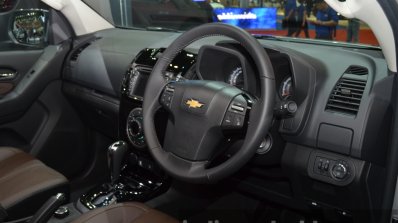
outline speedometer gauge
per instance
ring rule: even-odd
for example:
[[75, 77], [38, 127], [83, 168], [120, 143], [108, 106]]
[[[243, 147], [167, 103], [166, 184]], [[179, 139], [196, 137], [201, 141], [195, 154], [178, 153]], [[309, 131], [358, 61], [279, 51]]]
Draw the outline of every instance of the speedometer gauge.
[[287, 76], [289, 77], [285, 77], [280, 86], [279, 93], [279, 97], [280, 95], [281, 99], [286, 99], [290, 98], [293, 94], [293, 85], [291, 76]]
[[229, 74], [227, 82], [231, 85], [241, 89], [244, 89], [244, 77], [242, 67], [238, 67], [234, 69], [233, 69], [231, 73]]

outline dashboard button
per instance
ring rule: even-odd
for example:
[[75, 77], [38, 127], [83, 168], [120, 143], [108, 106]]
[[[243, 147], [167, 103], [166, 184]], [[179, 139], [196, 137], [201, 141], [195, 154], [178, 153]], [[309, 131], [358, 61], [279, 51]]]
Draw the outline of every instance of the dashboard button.
[[336, 179], [341, 180], [345, 178], [348, 174], [348, 170], [347, 166], [342, 163], [336, 163], [332, 168], [331, 172], [333, 177]]
[[144, 148], [146, 145], [145, 139], [142, 126], [143, 119], [142, 114], [142, 109], [140, 108], [134, 108], [130, 113], [127, 119], [126, 126], [126, 131], [127, 137], [134, 147], [140, 148]]
[[297, 103], [291, 100], [285, 100], [278, 102], [274, 110], [274, 114], [279, 117], [286, 118], [293, 116], [296, 112], [298, 108], [298, 107]]
[[323, 161], [321, 158], [320, 160], [319, 158], [318, 162], [317, 166], [318, 165], [317, 167], [320, 171], [322, 168]]
[[327, 161], [325, 162], [323, 170], [328, 171], [329, 169], [329, 164], [330, 164], [329, 160], [325, 160]]

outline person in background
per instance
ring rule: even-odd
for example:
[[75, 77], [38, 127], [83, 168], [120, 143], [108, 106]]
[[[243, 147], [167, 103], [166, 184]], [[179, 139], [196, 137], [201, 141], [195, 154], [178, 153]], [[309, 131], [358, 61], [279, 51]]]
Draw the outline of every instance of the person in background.
[[306, 9], [307, 17], [310, 17], [313, 6], [313, 0], [305, 0]]
[[232, 0], [226, 0], [226, 5], [224, 6], [228, 7], [231, 7], [232, 3]]
[[296, 0], [287, 0], [285, 7], [285, 17], [284, 19], [286, 23], [288, 31], [287, 36], [292, 36], [297, 30], [297, 26], [296, 11], [297, 7]]
[[257, 5], [256, 1], [252, 0], [249, 0], [249, 6], [250, 8], [257, 7]]
[[348, 21], [347, 36], [347, 40], [345, 41], [349, 42], [358, 43], [359, 39], [360, 22], [359, 20], [354, 18], [355, 19], [349, 19]]
[[297, 30], [295, 36], [296, 37], [298, 37], [300, 34], [303, 29], [304, 31], [306, 39], [307, 38], [309, 38], [308, 25], [307, 20], [307, 16], [305, 0], [298, 0], [299, 5], [297, 8]]
[[334, 35], [338, 24], [338, 17], [337, 13], [324, 1], [322, 0], [317, 3], [315, 7], [316, 9], [314, 14], [316, 17], [316, 21], [311, 21], [309, 22], [315, 25], [315, 29], [316, 37], [314, 38], [328, 40], [333, 40]]
[[209, 1], [211, 2], [209, 3], [213, 9], [223, 9], [225, 8], [224, 5], [221, 4], [220, 0], [211, 0], [213, 1]]

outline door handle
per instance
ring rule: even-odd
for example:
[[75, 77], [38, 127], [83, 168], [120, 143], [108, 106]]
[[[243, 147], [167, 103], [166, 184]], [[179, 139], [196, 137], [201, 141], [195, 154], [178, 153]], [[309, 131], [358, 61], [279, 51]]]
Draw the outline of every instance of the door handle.
[[17, 73], [15, 72], [1, 72], [0, 75], [0, 80], [8, 80], [13, 79], [15, 78]]
[[0, 81], [2, 81], [13, 80], [17, 75], [17, 71], [13, 70], [15, 69], [5, 68], [0, 68]]

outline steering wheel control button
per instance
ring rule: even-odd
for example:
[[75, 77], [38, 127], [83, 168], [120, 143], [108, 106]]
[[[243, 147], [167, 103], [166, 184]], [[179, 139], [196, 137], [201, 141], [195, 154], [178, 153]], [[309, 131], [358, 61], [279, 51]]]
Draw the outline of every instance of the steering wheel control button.
[[167, 91], [165, 92], [174, 93], [175, 87], [174, 89], [174, 85], [173, 87], [170, 83], [169, 85], [167, 85], [165, 90]]
[[337, 179], [338, 180], [342, 180], [348, 176], [348, 169], [347, 165], [346, 165], [342, 163], [337, 163], [332, 167], [331, 171], [333, 178]]
[[246, 111], [246, 109], [247, 105], [242, 103], [232, 103], [229, 108], [228, 111], [238, 114], [245, 115]]
[[225, 116], [222, 124], [224, 128], [229, 129], [239, 129], [243, 127], [244, 125], [245, 116], [243, 115], [238, 114], [228, 111]]
[[243, 115], [235, 114], [233, 121], [233, 126], [238, 127], [238, 128], [243, 127], [244, 123], [244, 119], [245, 117]]
[[248, 107], [248, 103], [246, 99], [241, 95], [237, 95], [232, 101], [229, 106], [224, 118], [223, 123], [223, 127], [226, 129], [240, 129], [245, 126], [245, 123], [246, 115]]
[[161, 98], [161, 104], [167, 107], [170, 107], [172, 100], [173, 95], [169, 93], [164, 93]]
[[232, 104], [231, 109], [238, 112], [244, 112], [245, 110], [245, 108], [241, 106], [237, 105], [233, 105]]
[[161, 96], [160, 101], [161, 105], [162, 105], [168, 108], [171, 108], [172, 98], [173, 100], [174, 90], [175, 90], [173, 86], [169, 85], [167, 85], [162, 95]]
[[223, 126], [229, 128], [227, 127], [232, 127], [233, 125], [233, 123], [235, 119], [235, 114], [230, 112], [227, 112], [223, 121]]

